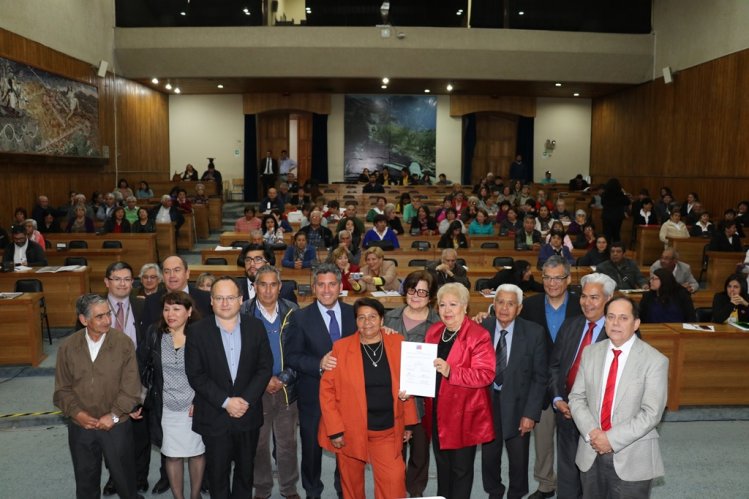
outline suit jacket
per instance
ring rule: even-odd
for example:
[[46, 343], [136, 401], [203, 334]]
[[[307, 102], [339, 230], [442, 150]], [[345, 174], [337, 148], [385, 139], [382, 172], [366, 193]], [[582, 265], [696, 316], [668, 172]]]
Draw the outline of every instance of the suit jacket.
[[[675, 269], [673, 273], [678, 284], [688, 284], [690, 287], [690, 291], [693, 292], [699, 289], [699, 284], [693, 275], [689, 264], [679, 261], [677, 261]], [[651, 274], [661, 267], [660, 261], [656, 260], [650, 267]]]
[[[519, 317], [515, 321], [509, 359], [503, 375], [502, 396], [502, 437], [506, 440], [518, 435], [521, 416], [539, 422], [545, 401], [545, 395], [548, 383], [548, 365], [544, 330], [537, 324]], [[490, 332], [492, 343], [495, 339], [497, 321], [495, 317], [489, 317], [482, 322], [482, 326]]]
[[[635, 336], [633, 345], [617, 386], [611, 419], [612, 428], [606, 433], [614, 452], [614, 468], [619, 478], [628, 481], [648, 480], [664, 474], [656, 427], [660, 421], [667, 401], [668, 385], [668, 358], [649, 345]], [[605, 356], [612, 344], [607, 340], [587, 347], [583, 353], [577, 377], [569, 397], [569, 403], [573, 419], [581, 435], [576, 456], [576, 464], [583, 472], [590, 469], [597, 455], [591, 446], [584, 439], [593, 429], [600, 428], [600, 413]]]
[[[169, 210], [170, 216], [171, 221], [175, 223], [175, 231], [178, 231], [184, 223], [184, 216], [180, 212], [176, 206], [172, 205]], [[155, 220], [161, 207], [161, 203], [153, 208], [149, 212], [149, 219]]]
[[714, 234], [709, 244], [708, 250], [714, 251], [735, 252], [740, 252], [743, 250], [740, 236], [736, 233], [732, 238], [732, 242], [729, 242], [724, 230], [720, 229]]
[[[143, 331], [147, 331], [148, 327], [161, 318], [163, 309], [161, 302], [162, 298], [167, 292], [166, 288], [160, 289], [158, 291], [146, 297], [143, 313], [141, 327]], [[189, 294], [195, 303], [195, 307], [202, 319], [213, 314], [210, 299], [210, 293], [200, 289], [192, 284], [188, 284]]]
[[[567, 376], [577, 355], [577, 351], [582, 337], [587, 329], [587, 320], [583, 314], [567, 318], [560, 328], [553, 350], [550, 361], [550, 369], [549, 390], [552, 400], [556, 397], [560, 397], [568, 402], [568, 389], [566, 385]], [[604, 327], [592, 341], [596, 343], [608, 338]]]
[[[265, 175], [266, 163], [268, 158], [267, 157], [261, 157], [258, 161], [258, 173], [261, 177]], [[276, 159], [271, 158], [272, 170], [272, 175], [274, 176], [278, 175], [279, 171], [278, 163]]]
[[[289, 367], [298, 372], [297, 384], [299, 405], [304, 406], [308, 409], [319, 409], [320, 369], [320, 361], [325, 354], [332, 350], [333, 344], [324, 320], [315, 301], [306, 307], [295, 311], [289, 318], [285, 342], [286, 360]], [[354, 333], [357, 329], [355, 321], [353, 307], [340, 301], [341, 313], [341, 336], [345, 337]]]
[[[293, 283], [289, 282], [282, 282], [280, 293], [280, 298], [288, 300], [295, 304], [299, 304], [293, 287]], [[243, 297], [243, 301], [248, 301], [249, 297], [247, 279], [246, 277], [239, 277], [235, 279], [239, 285]]]
[[[550, 360], [555, 341], [552, 338], [547, 324], [547, 320], [545, 312], [545, 294], [540, 293], [524, 299], [523, 306], [520, 315], [523, 319], [534, 322], [543, 328], [545, 335], [547, 358]], [[582, 311], [579, 303], [580, 297], [578, 294], [572, 292], [568, 290], [568, 300], [565, 315], [565, 319], [581, 315]]]
[[[319, 395], [321, 410], [321, 421], [318, 432], [318, 441], [321, 447], [335, 453], [339, 452], [347, 456], [363, 461], [369, 461], [367, 429], [368, 419], [363, 360], [360, 346], [359, 335], [355, 334], [339, 340], [333, 346], [333, 355], [338, 360], [335, 370], [325, 372], [321, 378]], [[391, 390], [393, 402], [394, 430], [392, 442], [392, 457], [396, 458], [402, 451], [405, 426], [417, 424], [418, 420], [413, 396], [406, 402], [399, 400], [401, 343], [405, 340], [401, 335], [383, 335], [383, 343], [389, 366], [391, 381]], [[346, 445], [340, 449], [333, 448], [329, 436], [343, 433]]]
[[[259, 428], [263, 423], [262, 396], [272, 375], [273, 357], [266, 332], [262, 322], [254, 317], [243, 315], [240, 322], [241, 340], [242, 341], [236, 380], [232, 381], [219, 328], [216, 324], [214, 316], [210, 316], [188, 326], [186, 337], [185, 354], [185, 364], [188, 380], [195, 393], [192, 428], [195, 432], [205, 436], [217, 436], [232, 432], [248, 431]], [[232, 418], [222, 406], [227, 397], [241, 397], [249, 403], [249, 408], [241, 418]]]
[[[28, 240], [26, 251], [26, 260], [28, 266], [44, 266], [48, 265], [46, 255], [44, 249], [36, 242]], [[13, 262], [16, 249], [15, 243], [6, 246], [2, 261], [5, 261]]]

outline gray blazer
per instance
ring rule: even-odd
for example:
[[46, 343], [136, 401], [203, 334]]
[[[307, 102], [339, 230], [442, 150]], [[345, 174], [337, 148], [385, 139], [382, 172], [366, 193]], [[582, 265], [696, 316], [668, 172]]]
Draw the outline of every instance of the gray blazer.
[[[659, 436], [655, 428], [660, 421], [667, 401], [668, 385], [668, 358], [636, 336], [617, 388], [611, 418], [612, 428], [606, 433], [614, 452], [614, 468], [619, 478], [626, 481], [648, 480], [664, 475], [664, 470], [659, 445]], [[598, 453], [584, 440], [592, 430], [600, 427], [600, 416], [604, 363], [607, 350], [611, 345], [610, 341], [601, 341], [586, 348], [583, 353], [577, 377], [569, 396], [569, 404], [574, 421], [581, 435], [576, 456], [576, 465], [583, 471], [589, 471]]]
[[[690, 265], [681, 261], [677, 261], [674, 273], [675, 280], [680, 284], [689, 284], [689, 291], [693, 293], [699, 289], [699, 283], [692, 274]], [[656, 260], [650, 267], [650, 272], [652, 273], [661, 267], [660, 261]]]

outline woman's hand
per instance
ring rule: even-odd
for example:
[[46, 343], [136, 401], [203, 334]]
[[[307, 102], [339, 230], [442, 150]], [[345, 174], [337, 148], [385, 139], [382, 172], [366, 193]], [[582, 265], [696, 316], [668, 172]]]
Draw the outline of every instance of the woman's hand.
[[332, 444], [334, 448], [339, 449], [345, 446], [344, 436], [341, 436], [334, 439], [331, 439], [331, 444]]
[[746, 300], [744, 300], [740, 295], [736, 295], [731, 297], [731, 303], [738, 306], [738, 305], [745, 306], [749, 305]]
[[439, 374], [443, 375], [443, 377], [448, 378], [450, 373], [450, 365], [444, 360], [440, 358], [436, 358], [433, 364]]
[[405, 430], [404, 432], [403, 439], [404, 443], [409, 441], [412, 437], [412, 431], [408, 430]]
[[194, 407], [194, 406], [195, 405], [191, 404], [188, 410], [188, 415], [189, 417], [193, 417]]
[[410, 397], [411, 396], [407, 394], [405, 390], [401, 390], [400, 392], [399, 390], [398, 397], [399, 399], [404, 402], [408, 400]]
[[361, 279], [361, 280], [365, 282], [365, 283], [372, 284], [374, 280], [373, 276], [369, 275], [363, 275]]
[[397, 334], [401, 334], [399, 332], [393, 329], [386, 326], [382, 326], [381, 329], [381, 333], [385, 335]]

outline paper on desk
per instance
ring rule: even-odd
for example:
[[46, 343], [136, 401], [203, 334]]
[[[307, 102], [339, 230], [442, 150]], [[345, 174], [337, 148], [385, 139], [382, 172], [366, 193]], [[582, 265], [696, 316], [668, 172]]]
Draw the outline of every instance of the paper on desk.
[[686, 330], [703, 331], [708, 331], [715, 332], [715, 327], [711, 325], [696, 324], [690, 323], [683, 323], [682, 328]]
[[401, 357], [400, 390], [404, 391], [409, 395], [429, 397], [434, 397], [436, 388], [436, 369], [433, 364], [437, 356], [437, 344], [422, 343], [414, 342], [403, 342], [401, 348]]
[[19, 272], [23, 272], [32, 270], [32, 268], [31, 267], [19, 265], [15, 265], [14, 270], [14, 271]]
[[397, 291], [375, 291], [370, 294], [374, 297], [399, 297], [402, 295]]
[[229, 251], [234, 250], [237, 248], [230, 246], [224, 246], [218, 245], [213, 249], [216, 251]]

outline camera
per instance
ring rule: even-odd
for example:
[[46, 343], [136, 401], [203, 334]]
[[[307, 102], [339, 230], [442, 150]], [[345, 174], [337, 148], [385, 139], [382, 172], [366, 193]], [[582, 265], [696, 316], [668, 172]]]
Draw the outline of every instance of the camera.
[[350, 274], [351, 279], [355, 280], [359, 280], [362, 278], [363, 274], [360, 272], [355, 272]]

